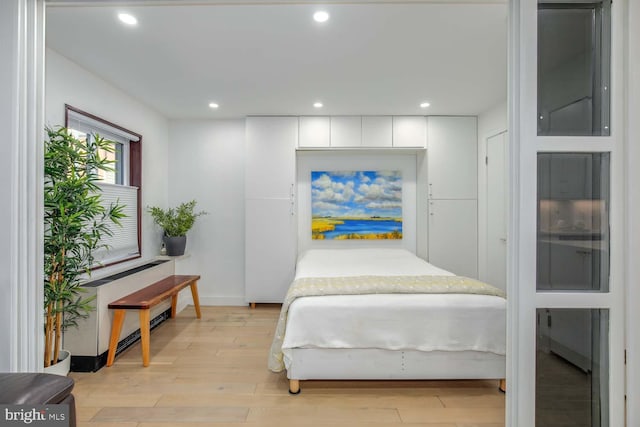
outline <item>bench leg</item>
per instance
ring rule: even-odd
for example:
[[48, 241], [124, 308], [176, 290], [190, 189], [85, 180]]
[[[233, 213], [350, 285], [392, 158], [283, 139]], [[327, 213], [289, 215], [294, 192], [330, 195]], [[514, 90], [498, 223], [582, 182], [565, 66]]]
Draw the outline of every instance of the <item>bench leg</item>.
[[178, 293], [174, 293], [176, 294], [172, 295], [171, 302], [171, 313], [170, 317], [173, 318], [177, 317], [176, 316], [177, 307]]
[[200, 319], [201, 315], [199, 299], [197, 287], [197, 281], [192, 282], [190, 286], [193, 301], [196, 312], [197, 318]]
[[114, 313], [111, 330], [111, 334], [109, 344], [107, 362], [106, 366], [109, 367], [114, 363], [115, 355], [124, 319], [126, 314], [124, 309], [116, 309]]
[[143, 366], [146, 367], [149, 365], [150, 353], [150, 347], [149, 343], [150, 341], [150, 309], [140, 309], [139, 312], [140, 325], [141, 335], [141, 342], [142, 352]]

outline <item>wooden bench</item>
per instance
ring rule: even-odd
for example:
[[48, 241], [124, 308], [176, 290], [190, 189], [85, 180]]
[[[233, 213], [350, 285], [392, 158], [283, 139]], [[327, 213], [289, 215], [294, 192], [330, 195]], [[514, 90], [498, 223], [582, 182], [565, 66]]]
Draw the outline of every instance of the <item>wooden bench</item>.
[[161, 302], [171, 297], [171, 318], [175, 317], [178, 295], [179, 291], [190, 286], [197, 317], [199, 320], [201, 316], [197, 286], [197, 281], [201, 279], [199, 275], [173, 275], [163, 279], [113, 302], [108, 305], [108, 309], [115, 309], [112, 323], [107, 362], [108, 367], [112, 365], [114, 361], [119, 338], [127, 309], [134, 309], [139, 310], [143, 366], [147, 367], [149, 363], [150, 319], [150, 309]]

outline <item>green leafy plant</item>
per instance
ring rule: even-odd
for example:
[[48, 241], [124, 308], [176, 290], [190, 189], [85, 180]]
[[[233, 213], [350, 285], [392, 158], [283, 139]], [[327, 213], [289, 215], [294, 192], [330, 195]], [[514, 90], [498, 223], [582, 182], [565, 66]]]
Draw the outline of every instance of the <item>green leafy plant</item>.
[[71, 326], [77, 326], [77, 320], [86, 317], [92, 309], [92, 298], [82, 298], [83, 289], [81, 283], [84, 274], [89, 274], [94, 263], [93, 250], [107, 246], [99, 242], [103, 235], [112, 236], [111, 224], [120, 224], [119, 220], [124, 217], [123, 206], [117, 203], [105, 208], [101, 200], [101, 189], [95, 184], [100, 180], [98, 172], [113, 170], [112, 162], [99, 154], [113, 151], [113, 143], [95, 135], [87, 143], [74, 138], [66, 128], [46, 128], [48, 138], [45, 142], [44, 155], [44, 257], [45, 367], [58, 362], [62, 331]]
[[181, 204], [178, 207], [165, 210], [158, 207], [148, 207], [148, 211], [151, 215], [156, 223], [164, 230], [164, 234], [169, 237], [175, 237], [184, 236], [193, 226], [197, 217], [208, 213], [204, 211], [194, 212], [197, 201], [193, 200]]

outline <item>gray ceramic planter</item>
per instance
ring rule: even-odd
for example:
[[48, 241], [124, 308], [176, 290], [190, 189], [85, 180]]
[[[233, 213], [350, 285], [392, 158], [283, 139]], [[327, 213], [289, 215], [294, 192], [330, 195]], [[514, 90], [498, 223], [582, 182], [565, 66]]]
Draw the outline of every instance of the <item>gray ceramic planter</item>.
[[172, 256], [179, 256], [183, 255], [185, 251], [186, 241], [186, 236], [180, 236], [174, 237], [164, 236], [164, 241], [167, 253], [167, 255]]

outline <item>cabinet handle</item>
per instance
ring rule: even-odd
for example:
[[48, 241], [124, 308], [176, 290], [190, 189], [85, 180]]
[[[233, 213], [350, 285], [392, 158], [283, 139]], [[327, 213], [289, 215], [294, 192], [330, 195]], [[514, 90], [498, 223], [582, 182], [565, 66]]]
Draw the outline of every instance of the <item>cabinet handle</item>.
[[290, 188], [290, 214], [291, 216], [295, 216], [295, 183], [291, 183]]

